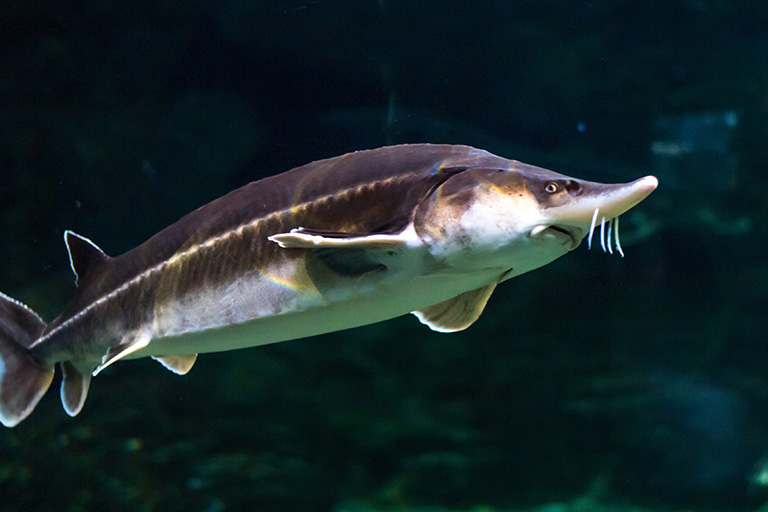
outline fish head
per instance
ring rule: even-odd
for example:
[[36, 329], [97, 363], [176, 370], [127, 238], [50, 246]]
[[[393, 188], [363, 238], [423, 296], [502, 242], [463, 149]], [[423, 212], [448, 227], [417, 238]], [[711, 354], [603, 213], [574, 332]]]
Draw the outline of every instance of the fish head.
[[[606, 222], [612, 227], [611, 221], [640, 202], [656, 188], [658, 181], [652, 175], [624, 184], [605, 184], [572, 178], [549, 170], [512, 161], [507, 167], [471, 169], [453, 175], [439, 186], [419, 206], [414, 219], [415, 230], [434, 257], [449, 266], [469, 271], [495, 268], [504, 269], [505, 279], [540, 267], [577, 248], [585, 237], [592, 234], [597, 224], [601, 230], [604, 249]], [[616, 248], [620, 252], [618, 232], [614, 230]]]

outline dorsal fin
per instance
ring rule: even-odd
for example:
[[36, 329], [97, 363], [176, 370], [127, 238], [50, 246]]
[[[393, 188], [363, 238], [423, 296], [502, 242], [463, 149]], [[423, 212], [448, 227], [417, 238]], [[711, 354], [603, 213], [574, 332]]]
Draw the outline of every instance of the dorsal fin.
[[81, 278], [85, 276], [89, 267], [98, 262], [99, 263], [105, 261], [108, 257], [99, 247], [90, 240], [69, 230], [64, 233], [65, 242], [69, 255], [71, 267], [75, 275], [75, 282], [77, 286]]

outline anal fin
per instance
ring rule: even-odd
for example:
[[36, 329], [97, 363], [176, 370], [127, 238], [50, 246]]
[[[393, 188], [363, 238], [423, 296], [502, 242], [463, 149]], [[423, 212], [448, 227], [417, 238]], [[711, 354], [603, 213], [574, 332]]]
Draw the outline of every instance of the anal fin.
[[182, 375], [188, 373], [194, 364], [197, 358], [197, 354], [188, 354], [190, 355], [172, 356], [152, 356], [152, 358], [159, 362], [169, 370], [177, 374]]
[[496, 282], [483, 287], [463, 293], [453, 298], [417, 311], [412, 312], [422, 323], [439, 332], [454, 332], [464, 330], [474, 323], [481, 315], [488, 300], [496, 286]]
[[95, 376], [108, 366], [117, 361], [147, 346], [151, 340], [149, 335], [142, 333], [137, 333], [125, 337], [118, 345], [111, 347], [103, 357], [100, 365], [96, 367], [92, 375]]
[[63, 373], [63, 377], [60, 390], [60, 394], [63, 407], [68, 415], [74, 417], [81, 411], [90, 386], [91, 376], [90, 372], [81, 372], [71, 361], [65, 361], [60, 364]]

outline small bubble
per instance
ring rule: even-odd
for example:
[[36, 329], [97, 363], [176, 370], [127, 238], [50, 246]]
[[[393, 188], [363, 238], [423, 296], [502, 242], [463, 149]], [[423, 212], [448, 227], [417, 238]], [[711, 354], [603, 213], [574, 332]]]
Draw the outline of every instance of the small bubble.
[[586, 126], [584, 122], [579, 122], [577, 125], [577, 130], [581, 133], [585, 132], [586, 128]]

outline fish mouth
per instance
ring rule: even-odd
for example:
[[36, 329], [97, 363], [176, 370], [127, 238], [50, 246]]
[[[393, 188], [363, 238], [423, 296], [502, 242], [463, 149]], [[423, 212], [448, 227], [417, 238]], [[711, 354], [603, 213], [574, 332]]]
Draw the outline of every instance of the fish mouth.
[[555, 240], [567, 247], [569, 251], [576, 249], [580, 244], [583, 237], [581, 229], [576, 227], [559, 225], [540, 225], [533, 228], [530, 233], [530, 237], [546, 240]]

